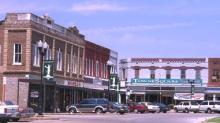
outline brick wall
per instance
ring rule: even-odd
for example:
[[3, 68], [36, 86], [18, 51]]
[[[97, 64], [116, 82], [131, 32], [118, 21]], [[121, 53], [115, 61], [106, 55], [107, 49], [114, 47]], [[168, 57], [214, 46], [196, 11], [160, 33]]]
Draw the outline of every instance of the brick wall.
[[[21, 70], [25, 71], [27, 69], [25, 68], [26, 62], [25, 64], [26, 60], [26, 53], [25, 55], [26, 51], [26, 30], [9, 30], [8, 35], [8, 43], [7, 50], [8, 48], [7, 53], [7, 71], [14, 71], [12, 72], [19, 71], [23, 71]], [[13, 65], [13, 58], [14, 44], [17, 43], [18, 43], [22, 45], [22, 57], [21, 59], [22, 65]]]

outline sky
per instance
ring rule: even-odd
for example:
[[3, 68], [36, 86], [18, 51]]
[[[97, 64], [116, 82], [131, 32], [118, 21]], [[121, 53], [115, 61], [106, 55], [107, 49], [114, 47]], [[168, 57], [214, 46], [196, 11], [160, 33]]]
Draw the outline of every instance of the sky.
[[77, 26], [81, 34], [85, 35], [85, 38], [90, 41], [118, 52], [120, 58], [118, 59], [136, 57], [220, 57], [220, 0], [37, 0], [33, 1], [27, 0], [1, 0], [0, 9], [0, 19], [3, 20], [7, 12], [30, 12], [40, 16], [46, 14], [53, 18], [56, 23], [65, 27], [73, 26]]

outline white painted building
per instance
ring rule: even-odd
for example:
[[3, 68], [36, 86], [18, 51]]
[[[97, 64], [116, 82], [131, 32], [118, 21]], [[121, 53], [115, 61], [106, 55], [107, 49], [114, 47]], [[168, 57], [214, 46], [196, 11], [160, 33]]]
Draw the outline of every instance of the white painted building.
[[[119, 65], [120, 70], [119, 72], [121, 81], [122, 89], [126, 90], [127, 100], [129, 95], [131, 99], [137, 101], [157, 101], [159, 100], [168, 103], [175, 103], [172, 102], [174, 95], [179, 93], [184, 94], [191, 93], [191, 86], [190, 82], [195, 82], [192, 84], [195, 88], [195, 93], [202, 95], [204, 100], [204, 90], [208, 82], [208, 58], [131, 58], [125, 59], [120, 60], [120, 67]], [[195, 99], [191, 95], [190, 99]]]

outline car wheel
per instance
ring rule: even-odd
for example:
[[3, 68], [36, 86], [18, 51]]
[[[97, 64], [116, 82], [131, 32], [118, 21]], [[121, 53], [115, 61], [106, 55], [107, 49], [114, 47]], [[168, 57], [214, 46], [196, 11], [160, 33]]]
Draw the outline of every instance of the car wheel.
[[100, 108], [98, 108], [94, 111], [98, 114], [103, 113], [103, 110]]
[[177, 114], [178, 110], [177, 107], [176, 109], [175, 107], [174, 109]]
[[163, 113], [167, 113], [167, 111], [163, 111]]
[[133, 111], [136, 113], [138, 113], [138, 110], [136, 109]]
[[145, 111], [140, 111], [140, 113], [145, 113]]
[[207, 113], [212, 113], [212, 111], [209, 107], [207, 110]]
[[69, 111], [71, 114], [76, 113], [76, 109], [75, 108], [71, 108]]
[[18, 122], [19, 118], [15, 118], [11, 120], [14, 122]]
[[185, 110], [186, 113], [189, 113], [189, 109], [187, 107]]

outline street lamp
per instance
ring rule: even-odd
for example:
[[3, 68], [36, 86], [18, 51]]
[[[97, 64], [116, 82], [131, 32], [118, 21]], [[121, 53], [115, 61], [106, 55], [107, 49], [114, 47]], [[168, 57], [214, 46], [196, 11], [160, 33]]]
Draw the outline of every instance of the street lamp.
[[194, 81], [196, 80], [188, 79], [188, 84], [189, 82], [191, 86], [191, 90], [190, 101], [192, 100], [192, 96], [194, 92], [194, 85], [192, 85], [196, 82]]
[[[41, 77], [40, 90], [39, 105], [39, 115], [42, 115], [44, 113], [45, 105], [45, 83], [43, 83], [43, 68], [44, 62], [43, 64], [44, 60], [44, 56], [45, 56], [47, 51], [48, 45], [44, 40], [43, 43], [40, 39], [37, 43], [37, 46], [40, 54], [41, 64]], [[44, 87], [44, 91], [43, 89]]]
[[[108, 85], [108, 100], [109, 101], [111, 100], [110, 99], [110, 78], [111, 72], [111, 68], [113, 65], [112, 61], [108, 60], [107, 62], [108, 74], [109, 79], [108, 77], [109, 80]], [[109, 112], [109, 103], [110, 102], [108, 102], [108, 106], [107, 109]]]

